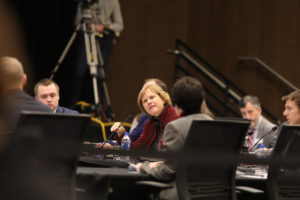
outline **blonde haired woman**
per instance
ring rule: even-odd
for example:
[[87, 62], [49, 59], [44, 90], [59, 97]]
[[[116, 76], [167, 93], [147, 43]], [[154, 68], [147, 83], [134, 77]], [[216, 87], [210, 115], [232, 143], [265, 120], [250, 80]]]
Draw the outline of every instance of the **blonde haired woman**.
[[[169, 94], [165, 91], [159, 86], [155, 84], [143, 87], [138, 96], [137, 103], [140, 109], [145, 113], [151, 117], [149, 121], [145, 125], [142, 133], [140, 137], [136, 141], [131, 143], [131, 148], [139, 148], [155, 150], [161, 150], [163, 143], [163, 134], [165, 125], [169, 122], [177, 119], [177, 116], [175, 110], [172, 106], [172, 103]], [[118, 129], [117, 132], [118, 136], [117, 141], [120, 143], [124, 133], [124, 129]], [[117, 127], [113, 127], [111, 130], [113, 131], [117, 129]]]

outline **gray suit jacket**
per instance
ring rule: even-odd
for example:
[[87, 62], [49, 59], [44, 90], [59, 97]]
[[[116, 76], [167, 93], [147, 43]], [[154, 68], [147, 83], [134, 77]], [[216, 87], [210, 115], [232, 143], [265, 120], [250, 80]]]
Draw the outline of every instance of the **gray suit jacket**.
[[[200, 114], [195, 114], [183, 117], [168, 123], [165, 128], [165, 131], [163, 137], [163, 150], [170, 152], [177, 152], [181, 150], [184, 146], [185, 140], [191, 125], [192, 121], [197, 120], [212, 120], [212, 118], [207, 115], [198, 113]], [[160, 181], [172, 181], [173, 188], [162, 191], [160, 195], [162, 199], [178, 199], [178, 197], [174, 179], [175, 178], [176, 164], [173, 162], [166, 160], [161, 166], [155, 167], [150, 169], [148, 166], [148, 162], [144, 162], [141, 167], [141, 171], [150, 175], [154, 178]]]
[[276, 125], [272, 123], [268, 120], [262, 116], [260, 117], [262, 118], [257, 131], [257, 139], [258, 139], [262, 138], [265, 134], [269, 134], [262, 139], [265, 147], [270, 148], [274, 147], [275, 144], [277, 139], [278, 132], [279, 131], [275, 130], [271, 132], [269, 131], [271, 131], [273, 127], [277, 127]]

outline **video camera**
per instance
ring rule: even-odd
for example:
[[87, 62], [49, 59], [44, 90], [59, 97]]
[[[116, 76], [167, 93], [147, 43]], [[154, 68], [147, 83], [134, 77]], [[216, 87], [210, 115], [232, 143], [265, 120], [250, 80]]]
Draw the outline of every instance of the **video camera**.
[[79, 6], [80, 4], [81, 14], [81, 21], [84, 21], [90, 23], [95, 23], [97, 13], [99, 12], [98, 1], [99, 0], [75, 0], [76, 3], [77, 1]]

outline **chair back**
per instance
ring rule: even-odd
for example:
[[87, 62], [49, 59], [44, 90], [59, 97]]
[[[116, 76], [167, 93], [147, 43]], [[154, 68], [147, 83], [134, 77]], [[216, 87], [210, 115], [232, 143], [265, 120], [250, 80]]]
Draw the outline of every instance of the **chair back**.
[[[269, 164], [269, 168], [267, 184], [267, 190], [269, 199], [276, 200], [296, 200], [300, 199], [300, 166], [282, 166], [273, 164]], [[281, 157], [290, 156], [298, 158], [300, 154], [300, 125], [289, 125], [285, 124], [280, 126], [278, 139], [273, 152], [273, 156], [276, 157], [280, 156]]]
[[195, 158], [195, 162], [189, 164], [185, 162], [179, 162], [176, 172], [177, 189], [181, 200], [195, 199], [196, 200], [223, 200], [236, 199], [235, 192], [235, 173], [237, 162], [230, 164], [222, 164], [222, 162], [216, 165], [215, 159], [220, 159], [222, 155], [238, 155], [240, 151], [247, 131], [249, 126], [249, 121], [239, 120], [227, 120], [218, 119], [216, 120], [209, 120], [193, 121], [186, 139], [184, 150], [198, 151], [204, 154], [218, 153], [218, 158], [211, 157], [205, 161], [201, 157]]
[[[111, 126], [116, 122], [104, 122], [96, 118], [91, 118], [91, 121], [88, 125], [85, 132], [85, 136], [83, 140], [87, 142], [96, 143], [102, 142], [107, 140], [111, 135], [112, 134], [110, 130]], [[126, 122], [123, 122], [122, 124], [128, 132], [131, 126], [131, 124]], [[112, 141], [115, 138], [111, 138]]]
[[9, 175], [7, 181], [12, 183], [12, 186], [5, 185], [14, 193], [9, 192], [6, 194], [15, 195], [16, 198], [24, 196], [29, 199], [45, 199], [50, 200], [54, 199], [58, 200], [62, 199], [66, 200], [71, 199], [75, 199], [75, 184], [77, 160], [82, 141], [84, 130], [90, 119], [90, 115], [75, 114], [77, 115], [63, 114], [52, 114], [37, 112], [22, 112], [15, 134], [12, 139], [11, 143], [7, 150], [6, 170]]
[[86, 142], [95, 143], [99, 143], [104, 141], [106, 137], [106, 134], [104, 124], [103, 122], [96, 118], [91, 118], [91, 120], [88, 124], [85, 131], [83, 141]]

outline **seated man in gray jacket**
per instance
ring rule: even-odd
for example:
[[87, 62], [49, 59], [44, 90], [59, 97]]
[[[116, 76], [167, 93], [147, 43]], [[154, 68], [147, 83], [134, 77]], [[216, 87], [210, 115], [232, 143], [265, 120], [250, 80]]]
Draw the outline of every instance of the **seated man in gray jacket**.
[[262, 116], [262, 109], [258, 97], [252, 95], [248, 95], [243, 97], [239, 103], [239, 106], [241, 114], [244, 119], [249, 119], [250, 121], [250, 128], [248, 131], [247, 137], [246, 138], [246, 142], [248, 142], [248, 150], [253, 150], [258, 147], [258, 143], [263, 143], [266, 148], [273, 148], [276, 142], [277, 136], [277, 131], [275, 127], [277, 127], [277, 126], [269, 121], [269, 120]]
[[[185, 140], [192, 122], [194, 120], [208, 120], [213, 119], [205, 114], [201, 113], [201, 107], [202, 103], [205, 98], [204, 90], [201, 84], [197, 79], [190, 77], [184, 77], [178, 80], [177, 80], [172, 89], [171, 95], [173, 103], [175, 106], [176, 111], [180, 118], [171, 122], [166, 125], [164, 134], [163, 135], [163, 150], [170, 152], [176, 152], [180, 150], [184, 147]], [[176, 166], [174, 162], [169, 161], [165, 160], [167, 161], [149, 162], [138, 163], [136, 167], [138, 172], [142, 173], [146, 173], [153, 177], [154, 179], [164, 181], [173, 181], [173, 187], [170, 189], [163, 190], [160, 194], [161, 199], [178, 199], [178, 197], [174, 179]]]

